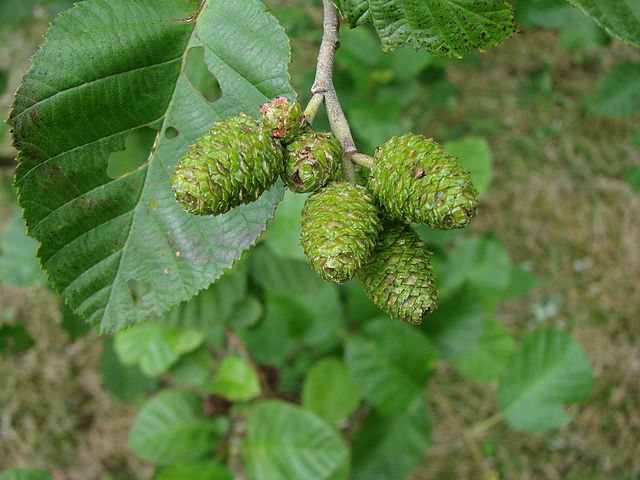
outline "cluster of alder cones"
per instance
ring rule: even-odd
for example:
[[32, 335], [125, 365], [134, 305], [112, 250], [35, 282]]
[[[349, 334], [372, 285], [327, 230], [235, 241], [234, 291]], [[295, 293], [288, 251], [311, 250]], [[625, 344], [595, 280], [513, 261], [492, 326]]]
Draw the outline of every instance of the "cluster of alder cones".
[[313, 131], [298, 104], [280, 97], [260, 107], [261, 119], [257, 120], [243, 114], [218, 122], [194, 144], [176, 166], [171, 181], [176, 198], [186, 212], [199, 215], [220, 215], [239, 205], [254, 201], [281, 176], [289, 189], [297, 193], [314, 193], [306, 199], [301, 218], [301, 243], [311, 268], [326, 281], [344, 283], [354, 277], [359, 279], [366, 293], [378, 307], [393, 317], [416, 324], [437, 307], [437, 291], [427, 249], [409, 223], [427, 224], [436, 229], [463, 228], [477, 213], [477, 193], [468, 174], [458, 163], [456, 159], [431, 139], [412, 134], [393, 137], [377, 149], [366, 187], [341, 180], [342, 149], [340, 143], [329, 133]]

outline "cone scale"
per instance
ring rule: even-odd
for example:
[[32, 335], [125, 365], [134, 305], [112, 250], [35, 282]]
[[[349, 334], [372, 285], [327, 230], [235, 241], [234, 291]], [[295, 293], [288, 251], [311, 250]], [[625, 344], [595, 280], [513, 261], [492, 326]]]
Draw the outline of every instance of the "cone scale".
[[285, 167], [282, 177], [289, 189], [297, 193], [313, 192], [326, 185], [329, 181], [336, 180], [340, 174], [342, 154], [342, 148], [340, 143], [332, 134], [324, 132], [312, 132], [299, 135], [285, 149]]
[[464, 227], [477, 213], [477, 192], [472, 183], [469, 173], [460, 166], [455, 158], [434, 141], [419, 135], [408, 134], [401, 136], [395, 136], [377, 149], [368, 185], [378, 201], [392, 216], [407, 223], [417, 223], [428, 224], [433, 228], [445, 230]]
[[321, 278], [337, 283], [344, 283], [353, 277], [358, 270], [368, 262], [374, 250], [381, 226], [373, 200], [362, 186], [341, 182], [330, 184], [308, 198], [303, 208], [300, 222], [301, 226], [301, 244], [311, 267]]
[[234, 207], [254, 201], [273, 185], [283, 170], [283, 155], [282, 148], [258, 122], [250, 117], [242, 114], [215, 123], [213, 127], [195, 142], [184, 157], [180, 159], [170, 180], [176, 199], [187, 213], [199, 215], [217, 215], [225, 213]]
[[377, 306], [392, 317], [417, 325], [421, 323], [424, 317], [436, 308], [438, 299], [434, 276], [429, 258], [431, 254], [415, 232], [410, 226], [394, 221], [386, 221], [373, 257], [370, 263], [359, 271], [357, 275], [367, 296], [372, 299]]

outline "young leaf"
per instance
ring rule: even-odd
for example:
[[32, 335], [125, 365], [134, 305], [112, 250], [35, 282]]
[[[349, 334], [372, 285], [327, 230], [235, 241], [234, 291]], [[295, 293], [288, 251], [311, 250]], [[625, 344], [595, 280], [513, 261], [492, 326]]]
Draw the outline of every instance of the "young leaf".
[[571, 419], [563, 410], [563, 404], [576, 402], [587, 397], [594, 387], [594, 380], [590, 361], [581, 348], [566, 332], [541, 327], [525, 336], [519, 351], [514, 354], [500, 380], [497, 396], [499, 407], [504, 413], [509, 424], [522, 431], [542, 431], [558, 427]]
[[165, 371], [179, 359], [180, 355], [195, 349], [204, 341], [204, 332], [193, 329], [182, 329], [168, 328], [152, 323], [145, 323], [119, 333], [115, 338], [114, 347], [120, 361], [126, 365], [138, 364], [142, 371], [149, 376], [155, 376]]
[[636, 47], [640, 48], [640, 4], [635, 0], [566, 0], [574, 6], [578, 6], [597, 23], [612, 35]]
[[41, 269], [36, 254], [38, 244], [36, 241], [26, 236], [26, 230], [25, 223], [17, 212], [10, 217], [7, 227], [2, 235], [0, 243], [0, 280], [7, 285], [28, 286], [38, 283], [46, 284], [46, 279], [44, 273]]
[[201, 412], [201, 400], [193, 393], [175, 390], [166, 390], [154, 396], [143, 405], [130, 433], [128, 445], [136, 454], [149, 461], [164, 465], [176, 462], [194, 460], [198, 458], [214, 446], [216, 437], [216, 422], [204, 416]]
[[[242, 454], [246, 471], [250, 480], [274, 479], [339, 480], [335, 475], [344, 465], [348, 457], [348, 450], [342, 438], [331, 426], [314, 414], [296, 406], [278, 401], [266, 401], [256, 405], [251, 409], [247, 422], [247, 433], [242, 445]], [[340, 479], [346, 478], [347, 472]]]
[[178, 463], [165, 468], [155, 477], [155, 480], [233, 480], [232, 474], [224, 465], [212, 460], [202, 460], [200, 461]]
[[345, 361], [354, 380], [367, 400], [371, 402], [383, 415], [396, 415], [406, 410], [417, 398], [421, 398], [428, 378], [434, 372], [437, 362], [437, 354], [426, 338], [414, 327], [399, 323], [392, 323], [387, 319], [368, 325], [365, 331], [366, 337], [356, 336], [347, 341], [345, 353]]
[[51, 478], [47, 472], [41, 470], [29, 468], [14, 468], [0, 473], [0, 480], [49, 480]]
[[260, 381], [254, 368], [243, 359], [237, 356], [233, 355], [222, 359], [220, 363], [215, 377], [205, 389], [209, 392], [221, 396], [231, 401], [238, 402], [247, 401], [260, 395], [261, 391]]
[[593, 110], [600, 115], [606, 115], [620, 117], [633, 115], [640, 107], [640, 83], [638, 79], [640, 76], [640, 63], [623, 63], [615, 66], [611, 71], [609, 71], [596, 90], [593, 106]]
[[329, 422], [334, 424], [350, 415], [357, 407], [360, 401], [360, 393], [342, 360], [330, 356], [315, 363], [309, 370], [306, 376], [302, 392], [302, 403], [304, 408], [315, 413]]
[[367, 420], [363, 428], [356, 436], [353, 445], [352, 458], [353, 480], [370, 480], [377, 479], [392, 480], [404, 478], [421, 463], [424, 454], [431, 442], [431, 423], [423, 399], [419, 398], [406, 411], [402, 411], [391, 417], [384, 417], [374, 411]]
[[426, 2], [407, 2], [403, 0], [341, 0], [336, 4], [351, 27], [372, 22], [382, 42], [383, 50], [391, 50], [407, 45], [417, 48], [424, 47], [430, 54], [452, 57], [461, 57], [477, 48], [483, 50], [500, 43], [517, 32], [513, 17], [513, 8], [504, 0], [442, 0]]
[[[191, 0], [151, 0], [143, 2], [124, 0], [85, 0], [59, 16], [52, 25], [19, 90], [9, 119], [16, 147], [20, 150], [16, 181], [30, 236], [42, 242], [38, 255], [56, 290], [100, 332], [114, 331], [137, 323], [154, 313], [159, 315], [209, 285], [257, 239], [283, 193], [280, 183], [257, 201], [215, 218], [195, 218], [183, 212], [175, 200], [168, 181], [170, 173], [180, 156], [213, 122], [244, 111], [255, 116], [261, 104], [278, 95], [295, 96], [288, 77], [289, 42], [282, 28], [259, 0], [236, 2], [208, 0], [199, 15], [186, 22], [196, 7]], [[160, 131], [145, 165], [114, 180], [107, 175], [108, 156], [123, 146], [126, 135], [146, 125]], [[224, 95], [210, 104], [189, 83], [184, 71], [189, 49], [203, 46], [208, 69], [216, 76]], [[131, 282], [146, 282], [149, 290], [138, 298], [131, 288]]]

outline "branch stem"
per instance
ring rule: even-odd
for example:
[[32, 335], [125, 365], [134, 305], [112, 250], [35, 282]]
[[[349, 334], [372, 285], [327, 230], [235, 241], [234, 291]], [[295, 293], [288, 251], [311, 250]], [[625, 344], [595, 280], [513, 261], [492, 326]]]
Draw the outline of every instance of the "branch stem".
[[[342, 168], [345, 179], [352, 183], [356, 183], [355, 170], [351, 158], [357, 151], [350, 129], [349, 124], [343, 111], [333, 83], [333, 74], [335, 53], [339, 46], [339, 26], [340, 22], [338, 10], [331, 0], [323, 0], [323, 7], [324, 15], [322, 40], [318, 55], [315, 80], [311, 90], [314, 96], [320, 95], [324, 98], [326, 110], [333, 133], [341, 143], [344, 154]], [[305, 111], [310, 108], [313, 98]]]
[[319, 94], [314, 94], [305, 109], [303, 115], [308, 118], [309, 123], [312, 124], [319, 109], [322, 104], [324, 99], [324, 95], [317, 93]]
[[368, 155], [356, 152], [356, 153], [352, 154], [351, 156], [351, 160], [355, 163], [359, 165], [367, 168], [369, 169], [373, 168], [374, 158]]

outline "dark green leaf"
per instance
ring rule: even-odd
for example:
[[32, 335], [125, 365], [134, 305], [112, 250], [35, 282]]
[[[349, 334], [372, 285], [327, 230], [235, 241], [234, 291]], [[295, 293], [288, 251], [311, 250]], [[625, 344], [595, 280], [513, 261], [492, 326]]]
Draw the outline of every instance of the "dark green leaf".
[[333, 424], [349, 416], [357, 407], [360, 401], [360, 393], [342, 360], [332, 357], [327, 357], [317, 362], [310, 368], [306, 377], [302, 392], [302, 404], [304, 408], [313, 412]]
[[250, 480], [281, 479], [327, 480], [334, 478], [336, 473], [341, 469], [348, 458], [348, 450], [342, 438], [332, 427], [315, 415], [296, 406], [277, 401], [266, 401], [252, 407], [247, 422], [248, 426], [245, 439], [242, 445], [242, 453], [246, 471]]
[[233, 355], [223, 358], [221, 361], [214, 379], [208, 384], [206, 388], [208, 392], [219, 395], [231, 401], [238, 402], [247, 401], [260, 395], [261, 389], [259, 378], [254, 368], [242, 358]]
[[247, 285], [248, 263], [244, 259], [235, 264], [232, 270], [227, 272], [224, 276], [206, 290], [187, 301], [182, 303], [158, 319], [154, 319], [155, 323], [183, 328], [193, 328], [205, 332], [210, 340], [217, 345], [219, 340], [223, 337], [226, 323], [232, 320], [236, 312], [237, 305], [245, 299]]
[[423, 395], [427, 379], [434, 371], [437, 364], [437, 354], [432, 346], [416, 327], [387, 320], [383, 320], [368, 325], [365, 331], [367, 337], [359, 336], [353, 337], [346, 342], [345, 361], [354, 380], [367, 400], [373, 404], [384, 415], [396, 415], [405, 410], [417, 399]]
[[493, 157], [490, 147], [485, 137], [466, 137], [447, 143], [445, 146], [450, 153], [457, 157], [459, 162], [462, 167], [470, 171], [473, 183], [480, 195], [487, 189], [491, 181]]
[[346, 293], [346, 306], [349, 319], [363, 324], [375, 318], [383, 316], [383, 313], [364, 292], [359, 281], [353, 280], [344, 285], [343, 289]]
[[498, 378], [505, 368], [509, 360], [515, 349], [515, 346], [513, 338], [509, 331], [500, 323], [493, 319], [487, 318], [483, 334], [475, 345], [459, 356], [455, 360], [455, 366], [457, 371], [465, 377], [473, 381], [480, 382], [488, 382]]
[[250, 270], [253, 280], [266, 290], [295, 293], [309, 292], [313, 291], [324, 283], [319, 277], [317, 277], [306, 262], [301, 260], [291, 260], [285, 261], [273, 254], [267, 248], [256, 248], [252, 253], [250, 260]]
[[413, 79], [428, 66], [434, 63], [435, 58], [427, 53], [408, 49], [403, 49], [385, 53], [381, 50], [379, 41], [373, 29], [364, 27], [356, 29], [342, 28], [340, 32], [341, 46], [336, 53], [336, 62], [346, 68], [347, 72], [356, 85], [356, 90], [362, 92], [371, 91], [376, 85], [397, 82], [403, 82]]
[[516, 33], [517, 28], [514, 22], [512, 8], [505, 0], [439, 0], [435, 2], [407, 2], [403, 0], [341, 0], [336, 4], [352, 27], [365, 23], [373, 23], [381, 40], [384, 50], [395, 49], [407, 45], [417, 48], [423, 47], [431, 54], [453, 57], [459, 57], [477, 48], [483, 50], [498, 44]]
[[149, 461], [163, 465], [184, 461], [195, 460], [214, 447], [215, 443], [217, 426], [215, 421], [206, 417], [202, 413], [201, 399], [194, 394], [189, 392], [174, 390], [166, 390], [154, 396], [143, 405], [130, 433], [128, 445], [136, 454]]
[[8, 77], [8, 72], [4, 70], [0, 70], [0, 95], [4, 94], [5, 90], [6, 90]]
[[49, 480], [51, 478], [47, 472], [41, 470], [29, 468], [14, 468], [0, 473], [0, 480]]
[[27, 350], [36, 343], [25, 327], [21, 325], [2, 325], [0, 328], [0, 353], [17, 354]]
[[639, 48], [640, 48], [640, 4], [635, 0], [568, 0], [572, 5], [580, 7], [585, 13], [594, 19], [597, 23], [611, 34], [624, 41]]
[[519, 350], [512, 357], [500, 380], [497, 396], [499, 407], [504, 413], [508, 422], [515, 428], [525, 431], [541, 431], [559, 427], [571, 418], [563, 411], [563, 404], [577, 402], [587, 397], [595, 385], [590, 361], [581, 348], [566, 332], [545, 328], [540, 328], [526, 335]]
[[263, 237], [264, 243], [267, 248], [278, 257], [284, 259], [292, 259], [304, 261], [305, 255], [300, 243], [300, 217], [302, 208], [308, 195], [296, 194], [287, 190], [282, 200], [276, 210], [273, 220], [268, 223], [268, 227]]
[[10, 218], [7, 226], [2, 236], [0, 243], [0, 279], [4, 283], [11, 285], [24, 286], [29, 286], [38, 283], [46, 284], [46, 278], [44, 273], [41, 269], [36, 254], [38, 243], [34, 240], [26, 236], [26, 229], [24, 219], [23, 221], [17, 211]]
[[299, 344], [297, 340], [290, 333], [289, 326], [276, 315], [272, 315], [266, 314], [259, 324], [255, 327], [238, 331], [238, 333], [246, 343], [253, 359], [261, 363], [268, 363], [280, 367], [285, 366], [287, 360]]
[[256, 324], [259, 320], [263, 313], [263, 305], [256, 297], [249, 295], [242, 300], [236, 303], [233, 310], [226, 320], [228, 325], [234, 329], [250, 327]]
[[418, 399], [405, 411], [400, 412], [396, 415], [391, 417], [384, 417], [374, 411], [367, 420], [363, 428], [356, 436], [353, 445], [352, 460], [354, 480], [392, 480], [404, 478], [419, 465], [423, 458], [424, 454], [431, 442], [431, 424], [429, 416], [422, 399]]
[[323, 281], [313, 293], [292, 294], [276, 292], [267, 292], [266, 301], [266, 316], [276, 318], [286, 326], [291, 337], [308, 345], [320, 350], [328, 350], [339, 342], [336, 332], [343, 327], [343, 321], [342, 304], [338, 295], [338, 287]]
[[144, 375], [137, 365], [125, 365], [120, 362], [115, 352], [112, 339], [108, 339], [103, 344], [103, 350], [101, 360], [101, 371], [104, 385], [117, 397], [124, 402], [128, 402], [133, 400], [156, 385], [156, 381]]
[[479, 341], [484, 331], [485, 319], [485, 314], [482, 295], [471, 284], [467, 283], [457, 290], [442, 300], [437, 310], [423, 320], [422, 328], [443, 357], [454, 358], [468, 351]]
[[62, 317], [61, 326], [70, 336], [73, 341], [85, 335], [91, 328], [89, 324], [85, 320], [78, 316], [64, 303], [60, 308]]
[[[259, 0], [236, 2], [209, 0], [195, 21], [179, 22], [193, 14], [196, 4], [188, 0], [151, 0], [139, 3], [126, 0], [86, 0], [60, 15], [53, 23], [20, 88], [9, 120], [21, 162], [16, 174], [19, 198], [29, 224], [29, 234], [43, 243], [38, 255], [54, 286], [80, 314], [101, 332], [117, 330], [137, 323], [153, 314], [160, 315], [211, 283], [259, 237], [282, 194], [281, 182], [255, 202], [235, 209], [224, 216], [195, 218], [184, 213], [175, 201], [168, 182], [172, 168], [191, 143], [216, 121], [242, 111], [256, 116], [260, 105], [278, 95], [296, 96], [288, 82], [289, 43], [282, 28]], [[108, 156], [123, 146], [126, 135], [147, 125], [160, 131], [148, 160], [142, 167], [114, 180], [107, 175]], [[208, 67], [225, 93], [217, 102], [209, 103], [190, 85], [183, 71], [189, 49], [203, 46]], [[138, 296], [130, 285], [145, 282], [148, 292]], [[165, 136], [166, 129], [177, 129], [178, 136]]]
[[631, 187], [634, 192], [640, 192], [640, 168], [635, 167], [630, 169], [625, 172], [625, 179]]
[[640, 82], [637, 81], [640, 76], [640, 63], [623, 63], [616, 66], [609, 72], [597, 88], [593, 102], [592, 108], [597, 114], [621, 117], [633, 115], [640, 107]]
[[202, 461], [178, 463], [163, 469], [155, 478], [155, 480], [234, 480], [231, 472], [223, 465], [213, 460], [202, 460]]
[[441, 292], [443, 296], [457, 289], [466, 281], [484, 291], [491, 292], [503, 292], [509, 284], [511, 273], [511, 264], [507, 253], [499, 241], [489, 235], [481, 237], [476, 236], [467, 239], [449, 252], [448, 260], [442, 267], [442, 277]]
[[558, 38], [558, 43], [562, 46], [570, 50], [574, 50], [606, 44], [611, 38], [606, 32], [576, 9], [572, 9], [572, 12], [576, 18], [569, 21]]
[[171, 368], [169, 372], [173, 377], [178, 385], [185, 386], [190, 386], [203, 389], [210, 377], [212, 369], [212, 358], [210, 353], [204, 345], [194, 351], [182, 356]]

